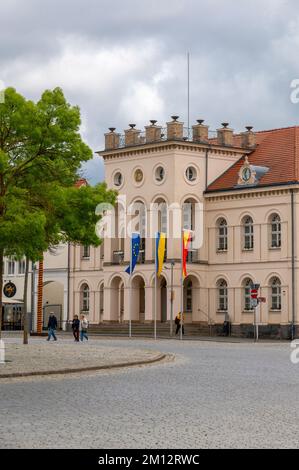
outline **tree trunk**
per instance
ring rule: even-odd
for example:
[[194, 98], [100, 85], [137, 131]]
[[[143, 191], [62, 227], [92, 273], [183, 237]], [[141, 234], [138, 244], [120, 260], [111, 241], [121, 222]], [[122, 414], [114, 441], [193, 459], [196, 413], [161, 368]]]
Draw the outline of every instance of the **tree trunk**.
[[28, 286], [29, 266], [29, 259], [27, 256], [26, 258], [25, 273], [24, 284], [23, 305], [23, 344], [28, 344], [28, 312], [27, 305], [28, 299], [27, 301], [28, 295], [27, 296]]
[[0, 340], [2, 336], [2, 312], [3, 304], [2, 300], [3, 296], [3, 275], [4, 257], [4, 250], [0, 250]]
[[39, 261], [38, 275], [38, 279], [37, 300], [37, 332], [40, 336], [42, 334], [43, 322], [43, 280], [44, 260], [43, 255], [42, 255]]

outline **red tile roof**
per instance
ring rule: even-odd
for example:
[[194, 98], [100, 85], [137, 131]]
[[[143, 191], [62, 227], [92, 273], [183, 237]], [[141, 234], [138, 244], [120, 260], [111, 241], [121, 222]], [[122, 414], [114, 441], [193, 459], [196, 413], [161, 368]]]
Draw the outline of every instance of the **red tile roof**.
[[[283, 184], [299, 181], [299, 126], [256, 132], [257, 147], [248, 155], [248, 160], [251, 165], [268, 167], [269, 171], [263, 175], [254, 187]], [[207, 192], [218, 191], [232, 189], [237, 185], [239, 171], [244, 163], [245, 155], [235, 163], [208, 186]], [[238, 143], [239, 136], [235, 136], [235, 142]], [[250, 187], [243, 186], [249, 191]]]
[[77, 180], [75, 184], [75, 187], [79, 188], [83, 186], [88, 186], [88, 183], [86, 179], [84, 178], [80, 178], [82, 179]]

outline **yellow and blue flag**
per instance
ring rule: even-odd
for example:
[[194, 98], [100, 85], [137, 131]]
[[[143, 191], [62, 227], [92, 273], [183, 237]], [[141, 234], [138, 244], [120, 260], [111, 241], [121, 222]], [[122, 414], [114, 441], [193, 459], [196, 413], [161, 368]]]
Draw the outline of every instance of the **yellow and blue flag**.
[[166, 234], [162, 232], [157, 232], [156, 235], [156, 271], [158, 278], [162, 272], [165, 253], [166, 238]]
[[135, 267], [138, 259], [140, 247], [140, 234], [138, 233], [132, 233], [131, 241], [131, 245], [130, 264], [126, 270], [124, 271], [131, 275], [131, 266], [132, 268], [132, 274], [133, 272]]

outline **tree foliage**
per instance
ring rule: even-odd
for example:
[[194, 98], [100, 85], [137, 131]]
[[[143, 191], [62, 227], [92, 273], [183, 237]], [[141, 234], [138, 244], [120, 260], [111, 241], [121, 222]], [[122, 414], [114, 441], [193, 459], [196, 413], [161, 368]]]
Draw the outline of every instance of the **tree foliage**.
[[[0, 287], [3, 282], [3, 260], [5, 255], [11, 255], [20, 258], [24, 256], [35, 261], [51, 246], [63, 242], [81, 243], [97, 246], [100, 242], [95, 233], [95, 225], [98, 219], [95, 213], [96, 205], [102, 202], [114, 203], [116, 195], [114, 191], [107, 191], [105, 184], [76, 188], [75, 183], [78, 179], [82, 163], [92, 158], [92, 151], [83, 141], [80, 134], [81, 121], [79, 108], [71, 105], [67, 102], [61, 89], [46, 90], [37, 103], [27, 100], [12, 88], [7, 88], [5, 92], [5, 100], [0, 105]], [[0, 312], [2, 308], [2, 287], [0, 293]], [[2, 315], [0, 314], [0, 335]]]

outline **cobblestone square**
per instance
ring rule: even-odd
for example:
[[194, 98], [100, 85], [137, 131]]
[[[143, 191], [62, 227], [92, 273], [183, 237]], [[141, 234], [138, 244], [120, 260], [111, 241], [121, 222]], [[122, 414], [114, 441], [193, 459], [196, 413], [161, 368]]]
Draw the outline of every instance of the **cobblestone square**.
[[222, 343], [198, 341], [123, 339], [94, 339], [109, 348], [150, 349], [175, 355], [175, 359], [139, 367], [64, 376], [1, 380], [0, 409], [0, 448], [216, 448], [298, 448], [299, 414], [298, 400], [299, 377], [299, 365], [292, 364], [290, 360], [291, 349], [289, 343]]

